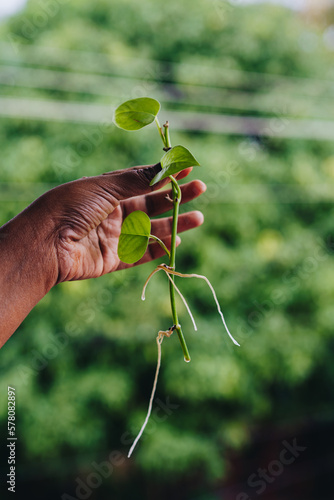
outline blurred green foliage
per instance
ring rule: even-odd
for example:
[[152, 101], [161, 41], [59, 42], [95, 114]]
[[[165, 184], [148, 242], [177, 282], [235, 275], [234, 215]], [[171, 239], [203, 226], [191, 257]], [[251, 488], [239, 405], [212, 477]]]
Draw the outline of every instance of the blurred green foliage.
[[[193, 173], [209, 184], [207, 194], [189, 205], [204, 212], [205, 226], [183, 236], [176, 263], [179, 271], [205, 274], [214, 285], [230, 330], [242, 346], [237, 349], [228, 339], [206, 283], [195, 280], [177, 280], [189, 301], [199, 326], [195, 334], [182, 304], [178, 307], [193, 362], [185, 365], [177, 337], [165, 340], [157, 397], [166, 404], [166, 396], [177, 409], [159, 413], [167, 418], [153, 419], [134, 454], [134, 464], [125, 461], [101, 487], [110, 497], [122, 491], [125, 499], [154, 479], [161, 499], [180, 483], [210, 485], [224, 477], [229, 452], [246, 448], [254, 431], [269, 422], [278, 427], [287, 421], [292, 425], [305, 418], [333, 418], [330, 401], [333, 384], [334, 264], [333, 201], [325, 187], [332, 183], [334, 175], [333, 145], [325, 141], [231, 136], [175, 131], [171, 122], [172, 144], [182, 143], [192, 150], [204, 168]], [[2, 394], [8, 384], [16, 386], [20, 443], [21, 471], [36, 482], [41, 474], [64, 491], [74, 491], [74, 478], [90, 473], [92, 461], [104, 461], [112, 449], [126, 453], [145, 416], [154, 373], [157, 331], [171, 326], [167, 278], [158, 274], [148, 286], [146, 303], [140, 302], [141, 287], [154, 265], [139, 268], [94, 280], [59, 285], [46, 296], [3, 348], [0, 361]], [[43, 68], [88, 71], [117, 76], [126, 75], [131, 90], [131, 68], [145, 75], [141, 93], [157, 99], [169, 84], [187, 79], [191, 84], [220, 75], [223, 87], [249, 93], [249, 98], [263, 103], [263, 91], [274, 92], [268, 112], [254, 111], [279, 120], [275, 107], [299, 97], [306, 105], [310, 97], [299, 90], [313, 88], [324, 98], [321, 86], [306, 79], [327, 80], [331, 58], [319, 41], [310, 52], [303, 42], [316, 34], [290, 11], [274, 6], [237, 7], [219, 1], [138, 1], [75, 0], [61, 4], [50, 2], [57, 10], [38, 26], [41, 4], [30, 0], [25, 11], [0, 26], [1, 40], [12, 43], [14, 65], [35, 66], [25, 59], [26, 49], [53, 47], [74, 51], [55, 54], [52, 60], [39, 56]], [[133, 165], [156, 163], [162, 154], [158, 136], [150, 130], [131, 135], [111, 126], [106, 133], [94, 125], [1, 118], [1, 223], [6, 222], [42, 192], [59, 183]], [[110, 87], [104, 96], [63, 90], [8, 86], [1, 86], [1, 95], [101, 103], [111, 110], [110, 102], [132, 97]], [[164, 103], [164, 110], [203, 110], [222, 112], [228, 103], [214, 98], [209, 102], [195, 89], [196, 106], [184, 103], [181, 84], [177, 95]], [[303, 79], [289, 84], [279, 80], [280, 74]], [[92, 146], [83, 154], [80, 144], [85, 139]], [[206, 96], [215, 95], [214, 86], [202, 89]], [[5, 405], [1, 410], [1, 425], [6, 425]], [[260, 75], [268, 72], [278, 77], [271, 81]], [[241, 114], [237, 106], [226, 113]], [[316, 111], [326, 110], [325, 100]], [[145, 498], [157, 498], [147, 490]], [[65, 162], [71, 153], [75, 161]]]

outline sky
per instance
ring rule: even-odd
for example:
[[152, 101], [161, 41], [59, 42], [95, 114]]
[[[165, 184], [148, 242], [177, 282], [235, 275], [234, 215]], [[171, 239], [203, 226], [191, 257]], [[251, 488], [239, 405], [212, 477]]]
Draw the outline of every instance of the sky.
[[[296, 9], [302, 8], [306, 4], [306, 0], [266, 0], [266, 3], [274, 3], [286, 6], [291, 8]], [[238, 4], [243, 4], [260, 3], [264, 1], [265, 0], [231, 0], [231, 3]]]
[[[4, 18], [13, 14], [22, 8], [26, 2], [26, 0], [0, 0], [0, 18]], [[290, 7], [299, 8], [303, 6], [306, 2], [306, 0], [266, 0], [271, 3], [276, 3]], [[231, 3], [237, 5], [251, 3], [257, 3], [262, 0], [231, 0]]]
[[0, 17], [6, 17], [13, 14], [22, 8], [26, 2], [26, 0], [1, 0], [0, 3]]

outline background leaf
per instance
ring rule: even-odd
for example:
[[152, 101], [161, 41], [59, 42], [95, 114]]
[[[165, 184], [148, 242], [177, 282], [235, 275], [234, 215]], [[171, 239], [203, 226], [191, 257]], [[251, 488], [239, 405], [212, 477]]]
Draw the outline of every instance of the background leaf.
[[160, 162], [162, 169], [151, 181], [150, 185], [153, 185], [170, 175], [176, 174], [186, 168], [193, 166], [201, 166], [198, 162], [190, 152], [188, 149], [180, 145], [177, 145], [167, 152], [162, 158]]
[[156, 100], [151, 98], [143, 97], [140, 98], [129, 100], [120, 105], [115, 111], [114, 117], [114, 121], [117, 126], [125, 130], [131, 131], [140, 129], [153, 122], [160, 109], [160, 103]]
[[119, 240], [118, 249], [118, 255], [121, 261], [129, 264], [137, 262], [145, 253], [148, 243], [151, 227], [151, 223], [147, 214], [141, 211], [135, 211], [126, 217], [123, 223]]

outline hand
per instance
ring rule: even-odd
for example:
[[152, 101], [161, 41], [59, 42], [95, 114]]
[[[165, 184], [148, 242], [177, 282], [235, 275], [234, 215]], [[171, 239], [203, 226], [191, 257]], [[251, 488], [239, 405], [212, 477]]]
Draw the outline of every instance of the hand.
[[[163, 181], [152, 187], [148, 185], [160, 168], [158, 164], [153, 166], [139, 167], [112, 172], [99, 176], [80, 179], [57, 187], [45, 193], [15, 218], [0, 229], [0, 288], [1, 292], [0, 309], [1, 324], [0, 339], [2, 345], [17, 328], [30, 311], [46, 294], [55, 284], [65, 281], [94, 278], [113, 271], [131, 267], [119, 261], [117, 249], [122, 222], [125, 216], [135, 210], [144, 210], [150, 217], [162, 214], [171, 209], [172, 205], [168, 197], [170, 190], [155, 192], [169, 181]], [[170, 243], [171, 217], [152, 220], [152, 233], [162, 239], [168, 248]], [[196, 211], [183, 214], [179, 217], [178, 231], [182, 231], [196, 227], [203, 222], [203, 215]], [[190, 201], [205, 191], [205, 185], [199, 181], [193, 181], [182, 186], [182, 203]], [[157, 243], [152, 243], [142, 259], [135, 265], [150, 261], [163, 255], [163, 251]], [[192, 169], [188, 169], [178, 174], [178, 179], [185, 177]]]
[[[172, 209], [172, 204], [166, 195], [171, 196], [171, 191], [152, 192], [160, 188], [162, 183], [150, 188], [149, 183], [159, 169], [159, 165], [145, 167], [138, 167], [109, 173], [101, 176], [86, 178], [57, 187], [46, 195], [43, 201], [46, 205], [54, 222], [53, 239], [57, 256], [57, 283], [65, 281], [95, 278], [113, 271], [130, 267], [119, 260], [117, 253], [118, 241], [124, 217], [135, 210], [142, 210], [152, 217]], [[169, 248], [172, 217], [152, 220], [152, 234], [159, 237]], [[203, 222], [203, 215], [196, 211], [183, 214], [179, 217], [178, 232], [196, 227]], [[182, 186], [182, 203], [189, 201], [205, 191], [205, 185], [199, 181], [194, 181]], [[158, 243], [149, 244], [146, 255], [134, 265], [145, 263], [165, 254]], [[187, 169], [180, 178], [187, 176], [192, 169]]]

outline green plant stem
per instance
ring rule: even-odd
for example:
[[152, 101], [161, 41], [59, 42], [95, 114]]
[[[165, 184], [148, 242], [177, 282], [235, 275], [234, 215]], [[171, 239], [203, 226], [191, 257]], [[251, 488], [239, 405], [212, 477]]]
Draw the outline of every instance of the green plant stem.
[[[173, 221], [171, 239], [171, 249], [170, 253], [169, 266], [175, 270], [176, 244], [177, 227], [179, 211], [179, 207], [181, 200], [181, 191], [179, 186], [176, 180], [173, 176], [169, 176], [172, 184], [173, 202]], [[173, 321], [176, 326], [176, 330], [180, 341], [184, 356], [185, 361], [189, 362], [191, 358], [190, 357], [183, 333], [180, 325], [179, 325], [175, 299], [175, 291], [174, 287], [172, 283], [170, 283], [170, 296], [172, 315]], [[172, 276], [173, 281], [175, 276]]]
[[169, 132], [169, 123], [167, 120], [166, 123], [163, 125], [164, 129], [165, 142], [166, 148], [171, 148], [171, 144]]
[[166, 246], [163, 242], [162, 240], [157, 237], [153, 235], [150, 235], [149, 238], [154, 240], [159, 243], [160, 247], [161, 246], [168, 256], [170, 259], [170, 253]]
[[155, 122], [157, 126], [160, 136], [164, 145], [164, 147], [167, 147], [166, 139], [161, 126], [157, 117], [156, 115], [155, 120]]
[[[172, 186], [173, 208], [173, 219], [171, 239], [171, 250], [169, 256], [169, 266], [175, 270], [176, 244], [177, 227], [179, 211], [179, 207], [181, 200], [181, 190], [176, 180], [173, 176], [169, 176]], [[175, 294], [175, 289], [172, 283], [169, 283], [171, 308], [173, 321], [180, 341], [184, 356], [185, 361], [189, 362], [191, 358], [190, 357], [184, 336], [180, 325], [179, 324], [176, 307]], [[168, 121], [163, 125], [164, 131], [160, 125], [158, 118], [155, 116], [155, 121], [161, 138], [166, 149], [167, 150], [171, 148], [171, 144], [169, 132], [169, 125]], [[174, 275], [170, 278], [174, 281]]]

